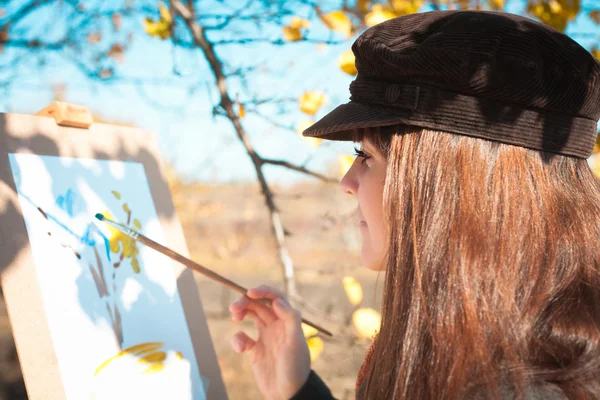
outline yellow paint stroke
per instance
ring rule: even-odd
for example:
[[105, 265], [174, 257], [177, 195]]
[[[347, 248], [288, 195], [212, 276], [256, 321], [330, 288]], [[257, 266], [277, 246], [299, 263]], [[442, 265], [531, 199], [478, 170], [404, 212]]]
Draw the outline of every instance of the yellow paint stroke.
[[166, 353], [164, 352], [155, 352], [139, 359], [138, 362], [140, 363], [144, 363], [148, 364], [153, 363], [160, 362], [164, 361], [167, 357]]
[[121, 194], [118, 192], [114, 190], [111, 192], [115, 197], [117, 199], [121, 199]]
[[127, 355], [133, 355], [137, 356], [148, 352], [152, 352], [162, 347], [164, 343], [160, 342], [149, 342], [136, 345], [123, 350], [108, 359], [101, 364], [95, 371], [94, 376], [98, 375], [108, 364], [114, 360]]
[[160, 372], [161, 371], [165, 368], [165, 364], [163, 363], [155, 363], [146, 369], [142, 372], [143, 374], [156, 373]]
[[[107, 226], [110, 233], [108, 238], [109, 242], [110, 251], [115, 254], [122, 253], [122, 258], [131, 258], [131, 265], [135, 273], [139, 273], [140, 271], [139, 261], [137, 257], [139, 253], [139, 250], [137, 246], [137, 242], [132, 238], [119, 230], [111, 226]], [[104, 211], [102, 214], [107, 218], [115, 220], [109, 211]], [[124, 208], [128, 205], [125, 203]]]
[[136, 258], [132, 258], [131, 265], [135, 273], [139, 273], [140, 271], [139, 260], [138, 262], [137, 256]]
[[143, 343], [129, 348], [134, 355], [141, 355], [145, 353], [152, 352], [157, 350], [165, 344], [162, 342], [149, 342], [147, 343]]

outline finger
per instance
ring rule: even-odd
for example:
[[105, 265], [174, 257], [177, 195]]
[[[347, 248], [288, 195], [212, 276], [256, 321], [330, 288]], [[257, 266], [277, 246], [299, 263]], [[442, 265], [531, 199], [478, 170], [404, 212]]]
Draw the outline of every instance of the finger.
[[252, 350], [256, 343], [254, 340], [249, 337], [243, 332], [239, 331], [232, 338], [232, 345], [234, 349], [237, 353], [243, 353]]
[[234, 322], [238, 322], [242, 321], [245, 317], [247, 313], [248, 310], [244, 310], [240, 312], [233, 312], [232, 315], [232, 319]]
[[251, 300], [248, 297], [244, 295], [234, 302], [230, 304], [229, 309], [232, 312], [239, 312], [243, 310]]
[[232, 316], [232, 320], [236, 322], [239, 322], [246, 318], [248, 318], [252, 320], [254, 324], [258, 329], [262, 329], [266, 324], [266, 322], [259, 317], [256, 312], [247, 309], [239, 313], [234, 313]]
[[297, 333], [301, 329], [302, 317], [300, 311], [292, 307], [288, 302], [283, 299], [279, 298], [273, 302], [273, 309], [278, 318], [283, 320], [288, 335], [293, 335]]
[[[269, 306], [262, 303], [256, 300], [252, 300], [245, 296], [230, 305], [230, 311], [235, 315], [243, 312], [246, 310], [253, 310], [265, 324], [271, 323], [277, 319], [276, 315]], [[235, 322], [236, 318], [232, 317]]]
[[261, 285], [257, 287], [249, 289], [246, 294], [249, 298], [256, 299], [264, 298], [268, 299], [273, 300], [277, 298], [283, 298], [287, 299], [286, 294], [282, 291], [273, 287], [266, 285]]
[[259, 318], [266, 324], [270, 324], [278, 319], [275, 313], [272, 308], [268, 306], [257, 301], [249, 301], [246, 308], [256, 313]]

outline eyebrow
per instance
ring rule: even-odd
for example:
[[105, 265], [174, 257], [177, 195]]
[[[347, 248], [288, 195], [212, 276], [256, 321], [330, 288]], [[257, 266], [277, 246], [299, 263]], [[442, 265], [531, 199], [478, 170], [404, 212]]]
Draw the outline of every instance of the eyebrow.
[[367, 142], [363, 140], [360, 144], [361, 144], [361, 150], [366, 151], [372, 155], [375, 155], [376, 153], [374, 150], [374, 146], [371, 145], [366, 143]]

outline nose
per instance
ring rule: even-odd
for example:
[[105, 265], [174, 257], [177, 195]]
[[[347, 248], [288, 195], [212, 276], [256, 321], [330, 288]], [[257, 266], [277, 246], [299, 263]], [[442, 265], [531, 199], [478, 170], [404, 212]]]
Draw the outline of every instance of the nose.
[[347, 193], [353, 195], [357, 194], [358, 185], [358, 181], [355, 172], [356, 158], [350, 169], [346, 173], [342, 179], [340, 183], [341, 189], [344, 193]]

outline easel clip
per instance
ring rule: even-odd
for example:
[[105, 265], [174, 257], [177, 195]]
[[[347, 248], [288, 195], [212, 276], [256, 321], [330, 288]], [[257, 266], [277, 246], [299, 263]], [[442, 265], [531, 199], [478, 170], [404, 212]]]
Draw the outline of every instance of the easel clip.
[[57, 125], [87, 129], [93, 122], [92, 116], [90, 111], [87, 107], [83, 106], [66, 103], [64, 102], [54, 101], [34, 115], [39, 116], [45, 116], [55, 118]]

